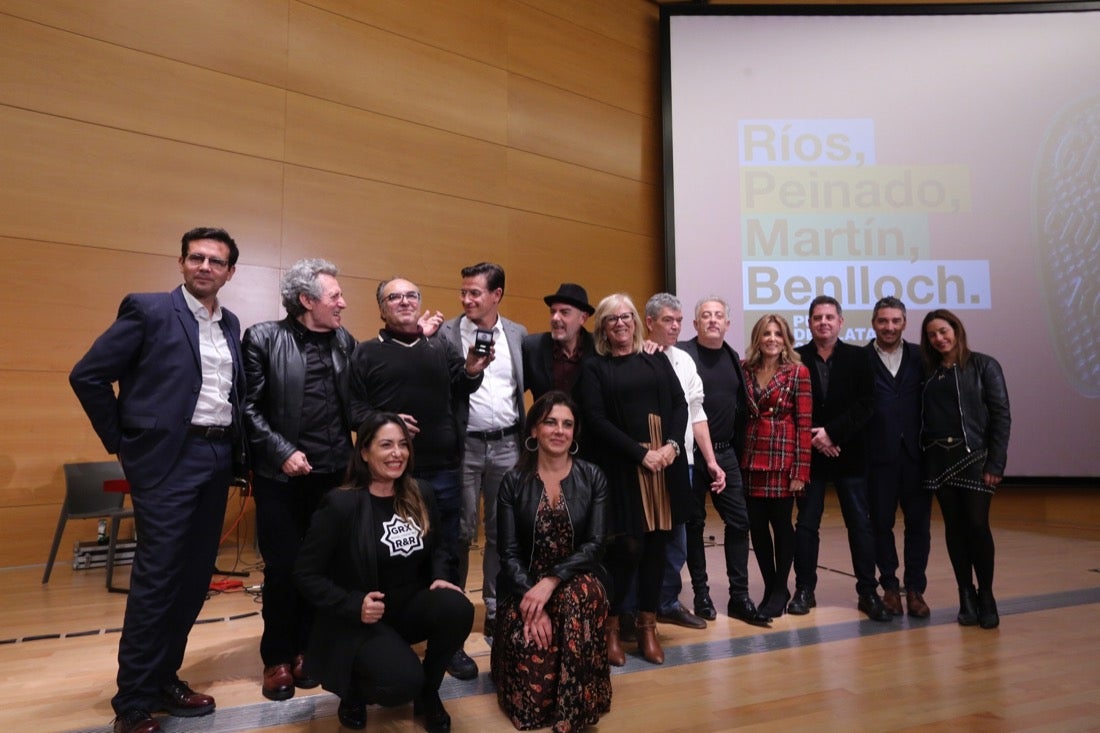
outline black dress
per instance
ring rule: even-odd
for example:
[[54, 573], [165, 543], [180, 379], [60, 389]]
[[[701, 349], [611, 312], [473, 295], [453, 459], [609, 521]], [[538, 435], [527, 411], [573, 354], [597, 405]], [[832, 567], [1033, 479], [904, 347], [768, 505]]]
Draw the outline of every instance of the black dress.
[[638, 353], [624, 356], [594, 358], [585, 364], [579, 386], [585, 431], [580, 440], [586, 455], [604, 470], [609, 486], [608, 534], [642, 535], [645, 531], [644, 516], [638, 477], [638, 468], [647, 450], [640, 444], [649, 442], [649, 414], [657, 414], [661, 419], [663, 440], [675, 439], [681, 445], [680, 457], [664, 471], [669, 495], [673, 525], [685, 522], [690, 510], [687, 458], [682, 445], [687, 426], [688, 410], [682, 387], [668, 359], [660, 354], [650, 355]]

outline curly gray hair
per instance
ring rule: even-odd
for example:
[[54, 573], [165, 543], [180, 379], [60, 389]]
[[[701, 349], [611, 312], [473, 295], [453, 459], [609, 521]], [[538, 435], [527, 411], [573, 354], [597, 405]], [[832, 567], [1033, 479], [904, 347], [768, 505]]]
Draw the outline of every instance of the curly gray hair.
[[675, 296], [666, 292], [661, 292], [650, 297], [645, 306], [645, 315], [649, 318], [656, 319], [660, 316], [661, 310], [666, 308], [673, 311], [682, 311], [682, 305], [680, 300]]
[[322, 291], [318, 281], [318, 276], [322, 274], [334, 277], [338, 274], [338, 268], [332, 263], [323, 259], [312, 258], [297, 261], [286, 272], [281, 280], [280, 291], [283, 305], [289, 316], [296, 318], [302, 315], [307, 310], [301, 304], [299, 296], [305, 294], [310, 300], [319, 300], [322, 296]]

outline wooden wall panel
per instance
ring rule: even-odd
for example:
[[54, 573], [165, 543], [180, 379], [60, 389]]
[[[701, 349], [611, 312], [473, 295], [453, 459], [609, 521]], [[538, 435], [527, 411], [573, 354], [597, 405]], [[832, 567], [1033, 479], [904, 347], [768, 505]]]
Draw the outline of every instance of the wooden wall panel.
[[[240, 239], [236, 233], [230, 230], [241, 251], [241, 256], [232, 279], [219, 294], [219, 301], [239, 317], [242, 329], [254, 323], [277, 319], [285, 315], [279, 293], [279, 283], [283, 271], [267, 266], [256, 266], [249, 264], [255, 256], [262, 256], [266, 250], [264, 243]], [[177, 277], [173, 287], [182, 281], [176, 269]]]
[[435, 127], [485, 140], [504, 143], [506, 135], [506, 71], [406, 38], [397, 36], [346, 18], [298, 4], [292, 4], [289, 54], [288, 87], [293, 90], [378, 113]]
[[[0, 102], [62, 117], [276, 160], [282, 156], [285, 92], [276, 88], [61, 31], [41, 25], [0, 15], [0, 64]], [[164, 79], [173, 79], [173, 84], [165, 86]]]
[[658, 184], [660, 155], [659, 138], [659, 120], [643, 116], [552, 86], [519, 76], [512, 76], [509, 82], [509, 147], [651, 184]]
[[282, 170], [278, 163], [196, 146], [192, 146], [0, 105], [0, 191], [0, 236], [92, 245], [112, 249], [162, 253], [166, 242], [178, 241], [181, 233], [196, 225], [223, 226], [242, 241], [279, 242]]
[[208, 0], [96, 0], [92, 3], [85, 0], [0, 0], [0, 12], [156, 56], [173, 59], [198, 67], [217, 71], [281, 88], [285, 86], [288, 9], [286, 0], [236, 0], [213, 3]]
[[659, 9], [655, 2], [636, 2], [632, 0], [602, 0], [595, 2], [588, 0], [516, 0], [521, 4], [563, 19], [609, 38], [633, 47], [651, 58], [657, 58]]
[[657, 58], [644, 56], [636, 49], [538, 9], [514, 2], [510, 7], [509, 30], [509, 69], [515, 73], [575, 92], [640, 115], [656, 116], [658, 92]]
[[[64, 495], [60, 469], [61, 464], [72, 461], [108, 459], [101, 443], [88, 423], [76, 398], [68, 385], [67, 372], [43, 372], [6, 370], [0, 384], [0, 435], [3, 441], [0, 445], [0, 508], [30, 505], [53, 506], [53, 519]], [[5, 523], [5, 537], [12, 526]]]
[[288, 166], [286, 176], [286, 221], [284, 263], [315, 254], [331, 259], [348, 275], [378, 280], [400, 274], [422, 285], [451, 285], [461, 267], [503, 253], [506, 236], [506, 212], [501, 207], [339, 175]]
[[15, 316], [0, 333], [0, 370], [24, 370], [68, 372], [93, 341], [114, 320], [121, 297], [128, 292], [171, 289], [181, 282], [177, 262], [179, 248], [178, 239], [163, 242], [163, 255], [122, 252], [86, 247], [0, 238], [0, 267], [5, 272], [19, 272], [26, 283], [49, 283], [49, 287], [21, 287], [0, 289], [0, 308]]
[[513, 208], [544, 213], [564, 218], [637, 233], [655, 232], [657, 211], [656, 207], [657, 189], [653, 185], [630, 180], [549, 158], [509, 149], [508, 155], [509, 203]]
[[539, 302], [538, 317], [527, 326], [539, 331], [547, 330], [546, 306], [540, 302], [543, 295], [555, 292], [560, 282], [576, 282], [584, 286], [593, 305], [602, 297], [614, 292], [627, 291], [634, 297], [644, 299], [663, 288], [662, 252], [656, 235], [640, 235], [534, 213], [514, 212], [509, 216], [509, 240], [523, 245], [525, 256], [507, 272], [512, 292], [534, 296]]
[[499, 0], [469, 0], [465, 2], [450, 0], [419, 0], [415, 3], [404, 0], [303, 0], [302, 4], [312, 6], [349, 18], [402, 37], [415, 39], [419, 42], [500, 68], [506, 65], [506, 31], [507, 15], [504, 3]]
[[288, 99], [286, 161], [299, 165], [397, 185], [411, 189], [439, 192], [465, 198], [501, 204], [505, 202], [505, 148], [501, 145], [299, 94], [290, 94]]

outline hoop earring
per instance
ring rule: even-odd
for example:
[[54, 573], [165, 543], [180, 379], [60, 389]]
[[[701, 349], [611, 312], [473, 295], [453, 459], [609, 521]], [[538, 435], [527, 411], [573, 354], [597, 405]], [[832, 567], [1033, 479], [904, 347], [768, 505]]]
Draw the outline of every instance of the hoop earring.
[[569, 450], [569, 454], [575, 456], [579, 451], [579, 443], [575, 440], [574, 440]]
[[[529, 452], [534, 453], [538, 451], [538, 446], [537, 439], [533, 436], [528, 436], [525, 440], [523, 444], [525, 449]], [[533, 446], [529, 441], [536, 440]]]

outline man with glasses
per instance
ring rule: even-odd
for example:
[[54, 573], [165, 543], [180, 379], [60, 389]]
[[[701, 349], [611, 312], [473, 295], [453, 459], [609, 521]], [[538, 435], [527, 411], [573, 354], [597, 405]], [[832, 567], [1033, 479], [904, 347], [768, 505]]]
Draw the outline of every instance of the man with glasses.
[[214, 712], [214, 698], [194, 691], [178, 677], [190, 631], [205, 600], [218, 549], [229, 486], [247, 474], [240, 407], [245, 387], [240, 348], [240, 326], [237, 317], [219, 305], [218, 292], [233, 276], [239, 252], [236, 243], [223, 228], [195, 228], [183, 235], [179, 266], [184, 285], [170, 292], [131, 294], [123, 299], [116, 320], [72, 369], [70, 383], [108, 453], [117, 453], [129, 482], [138, 537], [118, 654], [118, 692], [112, 700], [115, 733], [153, 733], [162, 729], [151, 713], [163, 710], [174, 716], [195, 717]]
[[[505, 473], [514, 467], [519, 456], [521, 424], [524, 416], [522, 342], [527, 333], [524, 327], [499, 315], [499, 305], [505, 289], [505, 272], [499, 264], [483, 262], [461, 269], [460, 298], [464, 313], [442, 325], [439, 335], [465, 354], [474, 348], [477, 335], [493, 334], [488, 347], [493, 359], [486, 369], [481, 387], [458, 408], [468, 414], [462, 467], [463, 494], [459, 564], [460, 587], [465, 588], [468, 575], [470, 547], [478, 532], [479, 503], [483, 497], [484, 536], [482, 593], [485, 606], [485, 637], [492, 639], [496, 612], [496, 578], [500, 568], [496, 540], [496, 514], [497, 492]], [[472, 679], [479, 673], [476, 664], [460, 648], [447, 669], [458, 679]]]
[[[468, 349], [464, 354], [448, 339], [426, 337], [420, 318], [421, 295], [416, 285], [408, 280], [396, 277], [379, 283], [377, 296], [383, 327], [376, 338], [360, 342], [353, 352], [349, 368], [349, 403], [352, 425], [357, 426], [373, 411], [394, 412], [402, 417], [414, 438], [414, 476], [424, 485], [432, 488], [441, 517], [443, 538], [457, 559], [460, 548], [460, 527], [462, 504], [460, 471], [466, 426], [466, 411], [458, 408], [480, 387], [491, 356]], [[457, 568], [455, 576], [447, 580], [458, 583]]]

